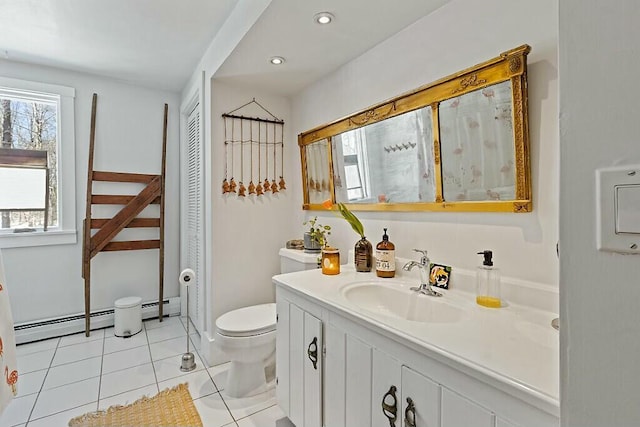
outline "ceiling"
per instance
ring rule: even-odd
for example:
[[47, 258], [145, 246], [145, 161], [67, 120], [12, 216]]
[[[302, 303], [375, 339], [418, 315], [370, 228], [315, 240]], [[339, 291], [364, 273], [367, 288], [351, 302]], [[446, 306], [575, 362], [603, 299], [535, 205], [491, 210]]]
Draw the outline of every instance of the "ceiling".
[[[451, 0], [324, 0], [320, 1], [282, 0], [273, 0], [266, 10], [215, 74], [217, 79], [244, 86], [265, 89], [281, 95], [291, 95], [370, 49], [384, 40]], [[332, 13], [336, 17], [330, 25], [320, 25], [314, 22], [313, 15], [325, 11]], [[278, 67], [270, 64], [268, 59], [274, 56], [284, 57], [286, 62]]]
[[[180, 92], [189, 79], [203, 54], [239, 0], [0, 0], [0, 20], [2, 27], [0, 42], [0, 57], [14, 61], [46, 65], [109, 77], [141, 85]], [[399, 2], [384, 0], [274, 0], [214, 75], [218, 79], [283, 95], [291, 95], [451, 0], [403, 0]], [[335, 15], [334, 23], [326, 26], [317, 25], [313, 20], [315, 13], [329, 11]], [[271, 56], [283, 56], [287, 61], [277, 68], [268, 62]]]
[[236, 5], [236, 0], [0, 0], [0, 57], [14, 61], [46, 65], [114, 78], [146, 86], [178, 91], [185, 85], [210, 42]]

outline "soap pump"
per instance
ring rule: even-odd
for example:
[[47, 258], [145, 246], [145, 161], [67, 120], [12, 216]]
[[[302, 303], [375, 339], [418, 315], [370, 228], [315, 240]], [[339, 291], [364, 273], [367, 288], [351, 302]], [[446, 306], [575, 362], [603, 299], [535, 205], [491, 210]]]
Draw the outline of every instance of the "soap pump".
[[492, 308], [500, 308], [502, 305], [500, 291], [500, 272], [498, 268], [494, 267], [492, 258], [493, 254], [491, 250], [485, 250], [477, 253], [484, 256], [482, 265], [478, 266], [476, 272], [476, 301], [479, 305]]

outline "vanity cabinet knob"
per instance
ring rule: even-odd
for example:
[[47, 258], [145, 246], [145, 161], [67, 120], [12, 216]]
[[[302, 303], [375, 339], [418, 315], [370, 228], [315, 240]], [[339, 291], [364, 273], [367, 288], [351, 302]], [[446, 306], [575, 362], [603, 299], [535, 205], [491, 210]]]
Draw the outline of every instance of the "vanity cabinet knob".
[[407, 406], [405, 410], [405, 427], [416, 427], [415, 420], [415, 405], [412, 399], [408, 397], [407, 400]]
[[316, 369], [317, 371], [318, 354], [317, 341], [317, 337], [314, 337], [314, 338], [310, 344], [309, 344], [307, 352], [308, 357], [312, 363], [315, 370]]
[[383, 413], [389, 421], [391, 427], [396, 427], [395, 422], [397, 418], [397, 402], [396, 393], [397, 389], [396, 386], [392, 385], [387, 393], [383, 397], [381, 405]]

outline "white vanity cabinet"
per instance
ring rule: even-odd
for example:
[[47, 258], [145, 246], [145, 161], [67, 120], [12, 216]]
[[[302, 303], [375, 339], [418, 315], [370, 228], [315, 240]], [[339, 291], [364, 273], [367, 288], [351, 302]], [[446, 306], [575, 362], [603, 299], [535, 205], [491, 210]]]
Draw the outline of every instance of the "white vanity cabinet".
[[[545, 410], [545, 403], [532, 400], [516, 386], [500, 382], [483, 372], [458, 361], [444, 350], [434, 350], [424, 343], [408, 339], [398, 331], [331, 303], [300, 292], [291, 286], [277, 282], [276, 297], [278, 317], [277, 338], [277, 392], [278, 402], [291, 421], [299, 427], [559, 427], [558, 416]], [[314, 367], [309, 355], [317, 353], [317, 363]]]
[[293, 423], [297, 426], [322, 427], [322, 386], [323, 372], [322, 353], [323, 345], [322, 322], [319, 318], [301, 308], [295, 304], [283, 299], [277, 299], [277, 319], [276, 346], [277, 383], [276, 390], [278, 402]]

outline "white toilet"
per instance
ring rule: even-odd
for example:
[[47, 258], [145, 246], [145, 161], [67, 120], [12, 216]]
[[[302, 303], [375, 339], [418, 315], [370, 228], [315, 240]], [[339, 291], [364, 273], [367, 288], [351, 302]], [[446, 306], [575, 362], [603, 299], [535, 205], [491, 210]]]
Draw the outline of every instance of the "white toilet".
[[[270, 303], [240, 308], [226, 313], [216, 320], [215, 342], [219, 349], [228, 357], [231, 362], [227, 377], [224, 393], [231, 397], [246, 397], [255, 395], [266, 391], [274, 385], [273, 381], [268, 383], [265, 371], [273, 368], [275, 361], [276, 327], [276, 303]], [[280, 252], [281, 266], [281, 273], [286, 273], [317, 268], [317, 254], [308, 254], [301, 251], [283, 248]]]

